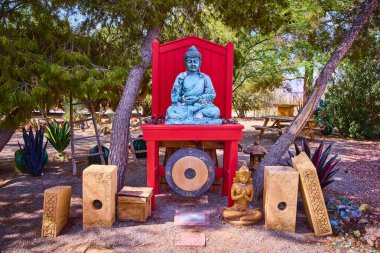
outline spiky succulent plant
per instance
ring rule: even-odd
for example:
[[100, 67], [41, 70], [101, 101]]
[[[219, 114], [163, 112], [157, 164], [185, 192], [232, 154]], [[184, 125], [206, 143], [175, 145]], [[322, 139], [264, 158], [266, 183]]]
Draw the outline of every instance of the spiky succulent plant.
[[47, 162], [47, 157], [46, 150], [47, 142], [43, 144], [44, 133], [42, 129], [38, 129], [34, 135], [31, 127], [28, 134], [24, 127], [22, 130], [23, 132], [24, 145], [22, 146], [18, 143], [20, 150], [22, 153], [22, 164], [26, 170], [26, 172], [34, 176], [40, 176], [44, 167]]
[[[324, 139], [320, 144], [318, 148], [314, 152], [312, 156], [311, 153], [310, 148], [305, 138], [302, 138], [301, 147], [302, 145], [302, 151], [306, 153], [311, 160], [315, 167], [319, 178], [321, 188], [323, 188], [335, 181], [332, 177], [339, 171], [339, 168], [334, 168], [341, 159], [337, 159], [338, 155], [337, 154], [329, 159], [327, 162], [327, 160], [331, 150], [334, 143], [335, 142], [331, 142], [328, 147], [324, 151]], [[295, 143], [294, 143], [296, 154], [297, 155], [301, 153], [300, 147]], [[291, 159], [295, 155], [290, 151], [287, 151]], [[292, 167], [291, 161], [287, 160], [287, 164]]]
[[61, 154], [67, 147], [70, 143], [71, 135], [69, 124], [67, 121], [63, 122], [61, 126], [59, 124], [55, 119], [53, 123], [48, 123], [48, 124], [46, 128], [46, 138], [57, 151], [57, 152]]

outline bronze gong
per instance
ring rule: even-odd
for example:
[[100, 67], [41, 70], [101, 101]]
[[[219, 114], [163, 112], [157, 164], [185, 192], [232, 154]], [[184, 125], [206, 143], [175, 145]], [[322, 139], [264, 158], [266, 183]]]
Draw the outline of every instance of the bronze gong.
[[169, 185], [173, 190], [175, 192], [184, 197], [195, 197], [200, 195], [207, 191], [211, 186], [215, 177], [214, 162], [208, 154], [201, 150], [194, 148], [183, 148], [176, 151], [168, 160], [166, 165], [165, 176]]

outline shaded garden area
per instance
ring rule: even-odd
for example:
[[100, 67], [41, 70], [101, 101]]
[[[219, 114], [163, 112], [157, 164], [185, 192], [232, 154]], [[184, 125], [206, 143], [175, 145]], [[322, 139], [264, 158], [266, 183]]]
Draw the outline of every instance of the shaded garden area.
[[[42, 252], [53, 251], [64, 252], [94, 248], [119, 252], [191, 252], [196, 249], [200, 252], [220, 251], [229, 252], [238, 249], [245, 249], [250, 252], [256, 250], [270, 252], [283, 251], [324, 252], [349, 251], [358, 252], [375, 252], [364, 239], [360, 240], [350, 233], [343, 237], [332, 236], [319, 238], [315, 237], [307, 223], [302, 205], [298, 207], [296, 233], [285, 233], [266, 230], [263, 221], [251, 227], [235, 227], [224, 222], [221, 216], [221, 209], [226, 205], [227, 197], [221, 197], [218, 191], [209, 191], [201, 197], [186, 200], [178, 196], [168, 187], [161, 187], [163, 193], [157, 197], [157, 209], [146, 223], [124, 222], [116, 222], [111, 229], [98, 229], [82, 230], [82, 184], [81, 171], [87, 166], [87, 162], [79, 163], [79, 176], [72, 176], [71, 162], [50, 161], [42, 177], [34, 177], [23, 174], [14, 174], [13, 154], [17, 147], [17, 140], [21, 141], [21, 133], [17, 132], [1, 154], [1, 186], [0, 190], [1, 204], [1, 240], [2, 250], [6, 252]], [[368, 203], [371, 208], [371, 213], [363, 216], [368, 222], [364, 226], [366, 232], [361, 238], [378, 238], [380, 208], [378, 183], [380, 178], [379, 169], [380, 143], [376, 141], [362, 141], [346, 140], [336, 137], [328, 137], [326, 141], [336, 141], [331, 154], [338, 154], [343, 159], [337, 166], [341, 169], [335, 176], [336, 181], [324, 189], [325, 197], [345, 197], [357, 204]], [[56, 239], [40, 238], [41, 233], [43, 197], [44, 190], [57, 185], [71, 185], [73, 190], [69, 222]], [[208, 210], [211, 214], [211, 225], [207, 227], [182, 228], [174, 225], [174, 212], [179, 209], [194, 210]], [[207, 240], [205, 248], [182, 248], [173, 245], [177, 237], [182, 231], [200, 231], [205, 233]], [[130, 168], [127, 173], [127, 186], [146, 186], [145, 159], [140, 159], [137, 165], [132, 159], [129, 163]], [[245, 126], [244, 135], [241, 145], [246, 146], [251, 145], [253, 137], [259, 133], [251, 126], [258, 121], [242, 119], [238, 121]], [[261, 143], [265, 148], [270, 149], [278, 135], [269, 133]], [[239, 152], [239, 166], [244, 160], [249, 161], [249, 155]], [[316, 148], [323, 136], [319, 135], [319, 140], [309, 141], [312, 149]], [[82, 144], [83, 150], [91, 149], [93, 143], [87, 141]], [[92, 130], [88, 129], [82, 134], [89, 135]], [[109, 137], [101, 137], [106, 144]], [[48, 152], [52, 153], [52, 148], [49, 144]]]
[[[204, 0], [194, 1], [127, 0], [119, 1], [4, 0], [0, 2], [0, 252], [321, 252], [377, 252], [380, 248], [380, 15], [379, 0], [353, 1], [251, 1]], [[118, 221], [105, 228], [83, 229], [87, 205], [97, 214], [109, 209], [101, 207], [108, 201], [113, 205], [115, 193], [120, 192], [124, 185], [135, 187], [151, 187], [152, 195], [137, 199], [147, 214], [151, 205], [156, 208], [146, 222]], [[51, 224], [45, 190], [59, 185], [71, 186], [72, 192], [68, 222], [62, 231], [44, 234]], [[180, 211], [195, 211], [210, 214], [210, 224], [205, 226], [180, 227], [174, 221], [174, 215]], [[84, 171], [89, 165], [88, 158], [93, 161], [103, 154], [114, 176], [106, 179], [93, 172], [94, 180], [86, 186]], [[205, 236], [205, 247], [181, 247], [175, 244], [185, 232]], [[280, 179], [268, 195], [264, 190], [274, 178], [265, 179], [264, 174], [285, 165], [292, 166]], [[286, 214], [291, 221], [297, 211], [295, 233], [276, 231], [281, 230], [293, 231], [294, 224], [287, 226], [280, 214]], [[114, 210], [95, 220], [95, 225], [106, 224], [102, 219], [113, 218]], [[273, 199], [283, 197], [292, 183], [294, 191], [278, 204]], [[93, 192], [107, 192], [107, 200], [100, 201]], [[274, 230], [269, 230], [266, 218], [274, 216]], [[292, 159], [295, 154], [305, 159], [296, 163]], [[251, 224], [245, 227], [233, 226], [234, 222]], [[57, 238], [41, 238], [56, 233], [61, 233]], [[133, 204], [139, 195], [131, 190]], [[288, 182], [292, 173], [298, 184]], [[128, 208], [125, 213], [137, 211], [138, 207]], [[142, 152], [143, 159], [136, 159], [136, 152]], [[90, 204], [86, 204], [86, 197], [95, 197]], [[274, 205], [276, 211], [270, 212], [269, 203]], [[244, 164], [258, 155], [256, 162]], [[323, 226], [327, 229], [322, 233], [316, 230]], [[255, 147], [262, 151], [254, 155]], [[69, 208], [67, 203], [59, 212]], [[104, 164], [102, 155], [98, 162]]]

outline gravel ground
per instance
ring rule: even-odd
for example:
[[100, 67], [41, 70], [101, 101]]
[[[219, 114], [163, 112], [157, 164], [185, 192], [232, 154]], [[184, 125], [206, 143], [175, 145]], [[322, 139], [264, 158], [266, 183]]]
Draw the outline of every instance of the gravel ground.
[[[342, 237], [333, 236], [320, 238], [315, 237], [307, 224], [306, 218], [302, 206], [298, 209], [296, 233], [284, 233], [266, 230], [263, 221], [252, 227], [237, 227], [224, 223], [221, 218], [221, 209], [227, 204], [227, 198], [221, 196], [218, 191], [208, 192], [199, 198], [191, 199], [180, 198], [169, 189], [164, 189], [156, 199], [156, 209], [146, 223], [116, 222], [111, 229], [96, 229], [82, 230], [82, 185], [81, 172], [87, 166], [87, 162], [79, 163], [79, 176], [71, 176], [71, 162], [50, 162], [42, 177], [34, 177], [14, 173], [13, 156], [18, 147], [17, 140], [21, 142], [21, 133], [17, 132], [9, 143], [0, 154], [0, 252], [170, 252], [347, 252], [377, 252], [375, 249], [348, 236]], [[361, 142], [330, 137], [325, 141], [336, 141], [332, 153], [338, 153], [342, 160], [339, 165], [341, 169], [336, 176], [337, 181], [325, 189], [325, 196], [344, 196], [357, 203], [368, 203], [372, 208], [372, 213], [368, 218], [369, 222], [366, 228], [368, 234], [374, 236], [379, 234], [380, 202], [379, 186], [380, 174], [380, 141], [367, 141]], [[72, 185], [73, 191], [69, 222], [57, 238], [40, 238], [44, 189], [57, 185]], [[176, 209], [209, 211], [211, 215], [211, 226], [185, 228], [174, 225], [174, 214]], [[206, 233], [206, 247], [198, 248], [187, 248], [175, 246], [175, 241], [180, 232], [202, 232]], [[131, 158], [127, 175], [127, 186], [146, 186], [146, 161], [141, 159], [137, 165]], [[240, 143], [244, 146], [253, 144], [253, 137], [259, 133], [252, 128], [252, 125], [263, 123], [250, 120], [239, 120], [245, 126], [243, 139]], [[277, 134], [266, 134], [260, 143], [269, 150], [277, 138]], [[95, 145], [87, 140], [80, 144], [80, 149], [84, 151]], [[239, 166], [243, 160], [250, 160], [248, 155], [239, 152]], [[316, 140], [310, 143], [315, 148], [324, 137], [317, 136]], [[91, 130], [77, 133], [90, 136]], [[103, 143], [109, 144], [109, 137], [103, 137]], [[49, 146], [48, 153], [53, 154], [53, 149]], [[223, 159], [218, 151], [219, 159]]]

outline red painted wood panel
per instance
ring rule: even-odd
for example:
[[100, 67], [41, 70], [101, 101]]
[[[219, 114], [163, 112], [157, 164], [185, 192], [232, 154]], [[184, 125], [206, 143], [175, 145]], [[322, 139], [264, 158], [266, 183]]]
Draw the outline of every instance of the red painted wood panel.
[[232, 85], [233, 51], [233, 44], [229, 43], [226, 47], [195, 37], [190, 37], [163, 44], [159, 44], [156, 40], [153, 43], [153, 54], [152, 85], [152, 112], [157, 115], [161, 114], [166, 116], [166, 110], [171, 104], [171, 100], [170, 95], [173, 84], [178, 74], [186, 70], [184, 63], [184, 54], [191, 45], [195, 45], [202, 54], [202, 59], [201, 72], [210, 76], [217, 95], [214, 103], [220, 110], [223, 117], [231, 118], [232, 106]]
[[142, 125], [143, 135], [143, 139], [147, 140], [157, 140], [155, 141], [164, 140], [242, 140], [242, 135], [243, 125], [237, 124], [210, 125], [197, 125], [151, 125], [145, 124]]

